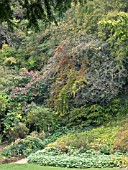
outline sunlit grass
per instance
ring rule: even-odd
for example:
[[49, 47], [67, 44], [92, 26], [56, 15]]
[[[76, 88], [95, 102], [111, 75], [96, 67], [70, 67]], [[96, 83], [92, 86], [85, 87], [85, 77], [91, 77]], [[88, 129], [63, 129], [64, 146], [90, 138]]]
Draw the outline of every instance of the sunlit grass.
[[[67, 168], [53, 167], [46, 167], [37, 165], [27, 164], [4, 164], [0, 165], [0, 170], [67, 170], [65, 169], [70, 170], [82, 170], [80, 169], [76, 168], [78, 169], [73, 168], [69, 169], [71, 168]], [[103, 169], [101, 170], [118, 170], [115, 168], [105, 168]], [[100, 170], [102, 169], [100, 168], [90, 168], [87, 170]], [[81, 169], [84, 170], [86, 169]]]

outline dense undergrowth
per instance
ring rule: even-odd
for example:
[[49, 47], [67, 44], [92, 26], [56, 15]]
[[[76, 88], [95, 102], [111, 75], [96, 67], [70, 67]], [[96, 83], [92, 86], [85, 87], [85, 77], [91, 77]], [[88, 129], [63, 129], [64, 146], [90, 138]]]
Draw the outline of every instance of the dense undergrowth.
[[14, 142], [3, 150], [2, 155], [8, 157], [28, 157], [28, 162], [45, 166], [55, 166], [75, 168], [86, 168], [93, 167], [100, 168], [120, 166], [120, 167], [124, 166], [124, 167], [128, 165], [128, 155], [127, 148], [128, 144], [127, 137], [127, 130], [128, 128], [127, 117], [121, 121], [113, 122], [112, 126], [111, 124], [95, 128], [91, 130], [85, 130], [82, 132], [71, 131], [67, 131], [67, 135], [63, 135], [63, 134], [58, 132], [55, 136], [55, 134], [43, 140], [39, 139], [39, 134], [35, 134], [36, 137], [29, 136], [23, 139], [19, 139]]
[[88, 168], [93, 167], [97, 168], [116, 167], [123, 167], [128, 166], [128, 154], [127, 150], [128, 142], [127, 132], [128, 126], [127, 122], [127, 118], [126, 116], [126, 120], [117, 123], [111, 122], [114, 125], [109, 125], [103, 126], [82, 132], [76, 133], [68, 133], [68, 134], [58, 138], [55, 142], [51, 143], [50, 143], [42, 150], [30, 155], [28, 158], [28, 162], [37, 164], [45, 166], [56, 166], [72, 168]]
[[[128, 139], [128, 111], [128, 50], [128, 19], [127, 2], [123, 0], [92, 0], [88, 0], [82, 4], [78, 3], [76, 4], [72, 2], [71, 6], [57, 25], [52, 24], [48, 27], [45, 27], [43, 22], [39, 21], [41, 31], [36, 33], [31, 29], [26, 28], [26, 21], [22, 20], [18, 23], [17, 19], [12, 20], [16, 26], [13, 33], [9, 32], [4, 22], [0, 34], [6, 29], [10, 39], [9, 43], [2, 42], [2, 49], [0, 49], [0, 132], [0, 143], [7, 142], [10, 144], [3, 152], [4, 156], [10, 157], [29, 156], [29, 154], [41, 149], [52, 148], [56, 154], [55, 157], [48, 151], [49, 155], [38, 155], [40, 151], [30, 156], [30, 162], [46, 165], [69, 167], [77, 167], [81, 168], [88, 167], [109, 167], [127, 165]], [[70, 152], [74, 148], [73, 152], [85, 151], [85, 157], [81, 158], [83, 153], [80, 156], [81, 160]], [[96, 160], [91, 154], [87, 162], [86, 158], [86, 152], [93, 150], [97, 158]], [[15, 10], [18, 14], [19, 6]], [[105, 161], [100, 162], [101, 158]], [[35, 159], [37, 155], [39, 160]]]

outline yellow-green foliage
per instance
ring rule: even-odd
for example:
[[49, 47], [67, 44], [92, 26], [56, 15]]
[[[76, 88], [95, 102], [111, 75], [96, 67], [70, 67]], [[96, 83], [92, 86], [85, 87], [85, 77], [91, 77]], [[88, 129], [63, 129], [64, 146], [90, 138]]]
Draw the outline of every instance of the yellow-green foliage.
[[99, 126], [101, 127], [94, 128], [91, 130], [87, 130], [83, 132], [77, 133], [71, 133], [63, 136], [57, 139], [55, 142], [48, 144], [48, 146], [60, 147], [61, 146], [69, 146], [78, 148], [83, 147], [86, 149], [91, 148], [98, 150], [99, 150], [104, 153], [109, 153], [118, 150], [125, 152], [127, 152], [128, 150], [128, 119], [127, 114], [124, 118], [117, 117], [117, 119], [109, 122], [109, 123], [104, 126]]
[[72, 72], [69, 77], [65, 86], [63, 86], [59, 93], [57, 98], [56, 103], [57, 112], [61, 114], [62, 115], [63, 115], [68, 112], [69, 106], [68, 107], [69, 103], [69, 99], [71, 95], [71, 88], [75, 78], [76, 73], [74, 72], [76, 71], [72, 71]]
[[[10, 101], [10, 98], [4, 93], [0, 92], [0, 116], [4, 115], [2, 116], [4, 116], [5, 112], [9, 106], [10, 104], [9, 105]], [[2, 120], [0, 123], [1, 125]]]
[[99, 37], [108, 42], [112, 48], [111, 53], [114, 57], [120, 61], [125, 60], [127, 56], [128, 48], [128, 43], [127, 39], [128, 35], [128, 13], [115, 11], [116, 12], [109, 12], [105, 18], [98, 22], [98, 26], [99, 32], [98, 30]]
[[[122, 12], [119, 13], [117, 12], [113, 13], [108, 13], [107, 17], [106, 17], [102, 20], [98, 22], [99, 28], [99, 35], [103, 38], [104, 35], [104, 39], [107, 38], [109, 38], [109, 41], [112, 41], [112, 38], [114, 39], [119, 38], [116, 40], [120, 40], [123, 41], [127, 39], [128, 31], [128, 20], [127, 22], [128, 18], [128, 13]], [[106, 35], [107, 32], [105, 31], [109, 31], [109, 33], [110, 34]], [[106, 32], [101, 32], [104, 31]], [[112, 35], [113, 37], [111, 37]]]
[[15, 59], [16, 55], [15, 50], [13, 47], [9, 47], [7, 44], [3, 44], [2, 49], [0, 51], [0, 63], [8, 66], [12, 66], [12, 65], [16, 64], [16, 57]]
[[63, 86], [59, 93], [57, 97], [56, 103], [56, 107], [57, 113], [61, 115], [62, 116], [67, 113], [68, 113], [69, 109], [69, 103], [70, 105], [69, 101], [71, 97], [74, 97], [78, 90], [84, 86], [85, 86], [86, 81], [84, 77], [85, 76], [79, 76], [77, 71], [73, 70], [71, 70], [67, 81], [66, 83], [67, 84]]
[[105, 145], [110, 146], [112, 145], [115, 138], [117, 132], [119, 128], [118, 126], [116, 127], [107, 127], [104, 126], [100, 127], [87, 131], [81, 133], [77, 133], [65, 135], [57, 139], [58, 140], [54, 143], [48, 145], [51, 146], [53, 146], [51, 145], [58, 146], [64, 144], [68, 146], [77, 147], [81, 147], [90, 148], [99, 149], [101, 145]]
[[128, 118], [125, 120], [127, 121], [125, 125], [126, 126], [124, 126], [120, 129], [116, 135], [114, 142], [113, 149], [116, 150], [114, 149], [119, 150], [122, 152], [128, 152]]

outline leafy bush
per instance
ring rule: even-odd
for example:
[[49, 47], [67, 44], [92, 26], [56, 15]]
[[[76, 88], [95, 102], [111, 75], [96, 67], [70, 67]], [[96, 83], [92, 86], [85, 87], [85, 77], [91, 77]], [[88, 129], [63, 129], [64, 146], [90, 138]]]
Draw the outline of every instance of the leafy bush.
[[45, 140], [46, 135], [44, 131], [42, 131], [39, 133], [36, 131], [32, 131], [30, 134], [30, 136], [35, 137], [37, 137], [41, 139], [41, 140]]
[[0, 92], [0, 115], [1, 115], [6, 111], [9, 106], [9, 102], [12, 100], [5, 94], [6, 93]]
[[91, 126], [101, 125], [113, 119], [113, 115], [116, 118], [117, 115], [126, 115], [127, 113], [127, 107], [128, 109], [127, 100], [125, 99], [117, 98], [113, 100], [112, 100], [110, 104], [106, 106], [97, 104], [90, 105], [92, 106], [85, 105], [81, 107], [72, 109], [67, 117], [68, 120], [67, 125], [68, 126], [77, 126], [81, 127], [88, 126], [93, 125]]
[[43, 145], [42, 140], [38, 139], [40, 138], [36, 138], [29, 136], [28, 136], [24, 139], [18, 139], [14, 142], [5, 148], [4, 149], [2, 152], [2, 156], [3, 155], [7, 157], [21, 157], [19, 156], [25, 157], [32, 153], [33, 153], [43, 148]]
[[123, 63], [123, 64], [128, 61], [127, 55], [128, 51], [127, 46], [128, 42], [127, 44], [128, 27], [128, 21], [127, 23], [128, 17], [128, 13], [124, 12], [120, 12], [116, 11], [117, 12], [109, 12], [107, 16], [105, 18], [98, 22], [99, 32], [99, 36], [110, 44], [111, 54], [117, 59], [119, 63]]
[[17, 124], [19, 125], [15, 125], [15, 126], [11, 128], [11, 138], [15, 139], [22, 138], [26, 138], [24, 137], [28, 134], [29, 130], [26, 126], [25, 124], [21, 123]]
[[57, 132], [49, 136], [45, 139], [43, 141], [43, 147], [45, 147], [50, 143], [56, 141], [58, 137], [62, 136], [64, 134], [61, 132]]
[[54, 123], [53, 118], [53, 113], [51, 109], [49, 108], [44, 108], [40, 106], [35, 106], [37, 105], [33, 106], [27, 114], [27, 122], [31, 127], [31, 129], [36, 130], [40, 131], [38, 132], [45, 131], [50, 131], [50, 130], [52, 127]]
[[[32, 135], [30, 136], [25, 137], [27, 138], [22, 139], [18, 139], [14, 142], [10, 143], [12, 144], [8, 146], [4, 149], [2, 154], [5, 156], [10, 157], [17, 157], [21, 156], [25, 157], [29, 155], [29, 154], [37, 151], [38, 150], [45, 148], [48, 144], [49, 143], [54, 142], [58, 137], [62, 135], [62, 133], [61, 132], [55, 133], [42, 141], [42, 134], [40, 138], [40, 133], [33, 132], [35, 133], [29, 135]], [[44, 133], [43, 134], [44, 136]]]
[[39, 74], [41, 73], [37, 71], [35, 73], [32, 71], [29, 72], [29, 71], [25, 69], [26, 70], [19, 71], [21, 72], [17, 75], [15, 75], [9, 80], [7, 82], [9, 81], [11, 88], [9, 87], [6, 91], [11, 97], [13, 99], [18, 102], [25, 102], [30, 104], [32, 102], [40, 103], [42, 104], [46, 99], [47, 101], [48, 95], [48, 85], [45, 80], [44, 81], [43, 75]]
[[21, 113], [22, 112], [18, 113], [18, 111], [11, 111], [13, 112], [8, 112], [5, 116], [3, 121], [4, 127], [4, 134], [6, 138], [10, 141], [14, 140], [14, 138], [15, 134], [13, 137], [12, 132], [12, 128], [18, 126], [21, 121], [22, 118]]
[[[78, 108], [75, 108], [70, 111], [69, 116], [68, 114], [65, 118], [67, 122], [67, 126], [69, 127], [73, 126], [75, 127], [79, 127], [81, 128], [87, 126], [85, 127], [92, 125], [92, 126], [96, 125], [100, 125], [106, 121], [110, 120], [110, 119], [112, 116], [112, 112], [109, 112], [108, 110], [108, 106], [106, 109], [104, 106], [98, 105], [93, 105], [89, 106], [85, 105]], [[113, 108], [114, 110], [114, 107]]]
[[3, 135], [5, 127], [5, 123], [4, 122], [7, 112], [10, 108], [11, 104], [11, 100], [5, 93], [1, 92], [0, 93], [0, 127], [1, 135]]
[[1, 61], [0, 62], [6, 66], [13, 66], [17, 64], [17, 62], [15, 56], [16, 56], [16, 52], [15, 48], [7, 46], [9, 45], [7, 44], [3, 44], [2, 49], [1, 51], [0, 49], [0, 59]]

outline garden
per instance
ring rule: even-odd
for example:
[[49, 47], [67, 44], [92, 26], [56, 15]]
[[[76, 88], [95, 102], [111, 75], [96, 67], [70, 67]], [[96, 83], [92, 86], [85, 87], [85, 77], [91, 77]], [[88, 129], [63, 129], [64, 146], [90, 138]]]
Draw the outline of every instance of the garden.
[[[90, 168], [90, 170], [98, 170], [103, 169], [110, 170], [123, 169], [128, 169], [128, 3], [124, 0], [86, 0], [70, 1], [66, 3], [62, 0], [41, 1], [33, 0], [23, 2], [19, 0], [15, 2], [10, 0], [6, 3], [0, 2], [0, 32], [0, 169], [3, 170], [24, 170], [31, 169], [62, 170], [66, 169], [71, 170], [77, 170]], [[27, 159], [27, 163], [23, 164], [17, 164], [16, 162], [23, 159]]]

